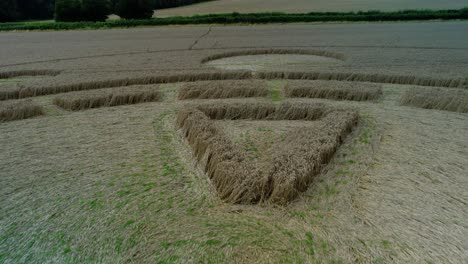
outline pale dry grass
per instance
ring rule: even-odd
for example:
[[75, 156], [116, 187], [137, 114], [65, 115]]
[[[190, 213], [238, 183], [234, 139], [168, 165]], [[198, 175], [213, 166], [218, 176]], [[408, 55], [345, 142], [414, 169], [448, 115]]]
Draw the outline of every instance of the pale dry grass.
[[0, 103], [0, 122], [4, 122], [9, 121], [25, 119], [37, 116], [44, 114], [42, 107], [37, 104], [29, 99], [24, 100], [19, 100], [3, 102]]
[[[216, 188], [220, 197], [224, 200], [231, 203], [251, 204], [261, 202], [271, 202], [281, 204], [287, 203], [296, 198], [298, 194], [306, 190], [310, 183], [320, 172], [324, 164], [328, 163], [339, 146], [357, 123], [358, 115], [355, 111], [333, 109], [320, 104], [302, 104], [296, 105], [285, 103], [279, 106], [272, 104], [244, 104], [224, 105], [220, 104], [202, 105], [181, 110], [178, 116], [177, 123], [194, 152], [194, 156], [202, 166]], [[270, 167], [263, 169], [247, 158], [247, 154], [228, 138], [222, 128], [214, 123], [211, 119], [220, 120], [226, 119], [231, 120], [247, 119], [262, 120], [291, 120], [316, 121], [316, 126], [305, 128], [299, 128], [288, 134], [284, 140], [278, 143], [278, 151], [272, 157], [273, 162]]]
[[427, 109], [433, 109], [464, 113], [468, 113], [468, 90], [456, 89], [434, 88], [415, 87], [407, 90], [402, 96], [400, 100], [400, 105], [412, 106]]
[[242, 50], [238, 51], [221, 53], [212, 55], [204, 58], [201, 61], [201, 63], [204, 63], [215, 60], [232, 57], [254, 55], [262, 55], [283, 54], [290, 54], [307, 55], [311, 55], [327, 57], [336, 59], [341, 60], [345, 60], [345, 55], [341, 53], [319, 50], [294, 49], [254, 49], [252, 50]]
[[125, 105], [160, 101], [162, 98], [162, 94], [157, 87], [151, 86], [130, 86], [128, 87], [115, 88], [92, 90], [94, 91], [87, 91], [67, 93], [54, 98], [53, 103], [65, 109], [75, 111], [93, 108], [118, 106], [119, 105]]
[[185, 84], [180, 88], [178, 98], [179, 100], [196, 99], [212, 99], [244, 97], [264, 97], [268, 95], [268, 89], [264, 80], [237, 80], [235, 81], [204, 81]]
[[377, 84], [333, 81], [289, 81], [285, 88], [285, 95], [288, 97], [321, 98], [323, 99], [342, 100], [361, 101], [376, 100], [382, 96], [382, 86]]

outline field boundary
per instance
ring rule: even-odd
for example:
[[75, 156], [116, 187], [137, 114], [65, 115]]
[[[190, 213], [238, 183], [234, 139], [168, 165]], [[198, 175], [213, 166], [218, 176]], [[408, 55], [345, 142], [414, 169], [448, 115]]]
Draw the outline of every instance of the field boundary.
[[163, 18], [155, 18], [140, 20], [111, 20], [103, 22], [20, 22], [0, 23], [0, 31], [27, 30], [65, 30], [88, 29], [125, 28], [144, 26], [190, 25], [191, 24], [257, 24], [280, 23], [317, 22], [366, 22], [389, 21], [405, 21], [428, 20], [453, 20], [468, 19], [468, 7], [462, 9], [440, 10], [408, 10], [388, 12], [379, 11], [353, 12], [333, 12], [287, 13], [276, 12], [268, 13], [232, 13], [186, 16], [179, 16]]

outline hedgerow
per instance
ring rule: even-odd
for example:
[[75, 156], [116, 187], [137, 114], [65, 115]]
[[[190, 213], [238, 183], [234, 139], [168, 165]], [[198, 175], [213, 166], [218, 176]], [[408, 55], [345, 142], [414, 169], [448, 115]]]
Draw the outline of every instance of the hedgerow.
[[255, 24], [278, 23], [313, 22], [324, 22], [347, 21], [351, 22], [368, 21], [400, 21], [423, 20], [432, 20], [436, 19], [441, 20], [468, 19], [468, 8], [454, 10], [409, 10], [393, 12], [370, 11], [368, 12], [346, 12], [342, 13], [334, 12], [292, 14], [282, 13], [250, 13], [242, 14], [238, 13], [220, 14], [198, 15], [187, 17], [178, 16], [174, 17], [131, 20], [117, 20], [101, 22], [35, 22], [13, 23], [4, 23], [0, 24], [0, 30], [4, 31], [15, 30], [61, 30], [84, 29], [115, 28], [124, 28], [142, 26], [155, 26], [174, 25], [197, 24], [231, 24], [242, 23]]

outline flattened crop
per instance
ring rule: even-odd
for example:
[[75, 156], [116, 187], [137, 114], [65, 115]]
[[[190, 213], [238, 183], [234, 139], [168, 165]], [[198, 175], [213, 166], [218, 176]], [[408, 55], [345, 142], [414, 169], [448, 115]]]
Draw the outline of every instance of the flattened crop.
[[[311, 182], [331, 159], [338, 148], [357, 123], [359, 115], [354, 111], [332, 108], [319, 104], [293, 104], [285, 103], [278, 105], [267, 104], [208, 104], [188, 107], [178, 112], [177, 124], [192, 149], [196, 159], [215, 186], [220, 197], [228, 203], [253, 204], [263, 202], [271, 202], [281, 204], [289, 202], [306, 189]], [[299, 127], [287, 134], [281, 142], [276, 146], [271, 158], [270, 166], [261, 166], [255, 161], [249, 158], [249, 154], [237, 144], [231, 140], [221, 126], [217, 124], [214, 120], [264, 120], [268, 121], [293, 120], [314, 123], [303, 127]]]

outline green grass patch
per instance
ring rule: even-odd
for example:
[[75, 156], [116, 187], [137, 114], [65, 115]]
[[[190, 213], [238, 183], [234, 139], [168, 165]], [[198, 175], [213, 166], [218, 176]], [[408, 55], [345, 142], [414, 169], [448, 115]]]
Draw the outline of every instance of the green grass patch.
[[140, 20], [111, 20], [103, 22], [26, 22], [0, 23], [0, 31], [23, 30], [63, 30], [86, 29], [121, 28], [126, 28], [142, 26], [155, 26], [176, 25], [199, 24], [236, 24], [240, 23], [255, 24], [280, 23], [317, 22], [332, 22], [397, 21], [432, 20], [436, 19], [443, 20], [468, 19], [468, 6], [467, 8], [452, 10], [408, 10], [387, 12], [377, 11], [355, 12], [316, 12], [293, 14], [277, 12], [269, 13], [236, 13], [214, 14], [189, 16], [185, 17], [181, 16], [162, 18], [156, 18]]
[[391, 242], [387, 240], [382, 240], [382, 244], [385, 249], [389, 249], [391, 245]]
[[280, 102], [284, 99], [283, 94], [282, 92], [287, 83], [287, 81], [283, 80], [269, 80], [271, 81], [267, 81], [267, 83], [269, 91], [269, 98], [274, 102]]
[[283, 99], [281, 94], [281, 90], [275, 90], [277, 89], [273, 90], [272, 90], [270, 95], [273, 102], [278, 102], [282, 100]]
[[306, 237], [304, 241], [306, 245], [307, 246], [309, 251], [309, 255], [313, 256], [314, 254], [315, 256], [315, 250], [314, 239], [312, 233], [308, 232], [304, 235], [306, 235]]
[[[20, 79], [14, 78], [11, 78], [7, 79], [0, 79], [0, 84], [13, 84], [18, 83], [22, 80]], [[1, 24], [0, 22], [0, 26], [1, 28]]]

